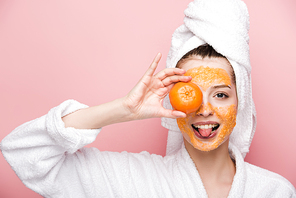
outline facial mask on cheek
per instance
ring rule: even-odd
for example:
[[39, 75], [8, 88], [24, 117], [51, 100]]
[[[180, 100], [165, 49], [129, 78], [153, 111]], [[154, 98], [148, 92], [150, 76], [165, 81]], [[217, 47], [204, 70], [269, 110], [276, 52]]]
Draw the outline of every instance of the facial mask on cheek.
[[190, 143], [197, 149], [201, 150], [202, 151], [210, 151], [215, 149], [227, 140], [236, 124], [236, 105], [232, 105], [223, 107], [216, 107], [212, 108], [211, 104], [209, 103], [202, 107], [203, 108], [211, 109], [211, 110], [215, 116], [219, 119], [219, 123], [220, 125], [216, 132], [218, 133], [213, 137], [208, 139], [201, 139], [196, 136], [194, 131], [191, 125], [190, 121], [195, 115], [195, 113], [190, 114], [185, 118], [181, 118], [177, 119], [177, 121], [178, 125], [186, 140]]

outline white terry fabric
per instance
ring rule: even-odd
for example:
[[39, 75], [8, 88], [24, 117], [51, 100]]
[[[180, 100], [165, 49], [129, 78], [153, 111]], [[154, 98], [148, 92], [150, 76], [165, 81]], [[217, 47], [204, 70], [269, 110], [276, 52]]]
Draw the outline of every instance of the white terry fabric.
[[[65, 128], [61, 117], [86, 106], [73, 100], [69, 100], [50, 110], [48, 114], [20, 126], [1, 141], [0, 148], [5, 158], [25, 185], [45, 197], [77, 198], [120, 197], [126, 198], [137, 197], [161, 197], [174, 197], [178, 198], [183, 197], [189, 198], [194, 197], [206, 198], [207, 194], [197, 170], [184, 146], [173, 155], [163, 157], [145, 152], [136, 154], [125, 152], [120, 153], [112, 152], [102, 152], [94, 148], [81, 148], [87, 144], [93, 142], [100, 130], [83, 130], [71, 128]], [[295, 188], [285, 179], [279, 175], [249, 164], [245, 162], [239, 151], [233, 144], [229, 148], [231, 157], [236, 160], [236, 172], [228, 198], [235, 198], [242, 197], [249, 198], [296, 198]]]
[[[249, 16], [247, 8], [244, 2], [240, 0], [195, 0], [189, 4], [187, 9], [184, 12], [185, 15], [184, 22], [180, 27], [176, 29], [172, 37], [172, 41], [166, 64], [167, 69], [175, 67], [177, 63], [186, 53], [199, 46], [206, 43], [210, 45], [218, 52], [226, 57], [233, 67], [236, 78], [236, 82], [238, 101], [237, 123], [230, 137], [230, 142], [236, 146], [244, 157], [248, 151], [256, 128], [256, 115], [255, 108], [252, 97], [251, 78], [251, 69], [249, 53], [249, 38], [248, 34], [249, 26]], [[167, 155], [171, 154], [175, 152], [180, 148], [183, 141], [182, 136], [175, 119], [166, 118], [162, 118], [162, 125], [169, 130], [167, 149]], [[172, 109], [168, 96], [163, 101], [164, 108]]]

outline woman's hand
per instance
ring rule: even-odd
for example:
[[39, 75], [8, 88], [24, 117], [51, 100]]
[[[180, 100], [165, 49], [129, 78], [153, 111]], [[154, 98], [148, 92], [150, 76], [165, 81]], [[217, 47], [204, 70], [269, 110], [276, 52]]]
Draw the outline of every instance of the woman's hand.
[[137, 84], [126, 96], [103, 104], [79, 110], [67, 115], [62, 118], [66, 127], [73, 127], [79, 129], [91, 129], [100, 128], [111, 124], [128, 121], [156, 117], [167, 117], [171, 118], [186, 117], [185, 113], [178, 111], [170, 110], [166, 109], [161, 105], [164, 98], [169, 92], [172, 87], [175, 83], [180, 81], [187, 82], [191, 80], [191, 77], [187, 76], [182, 76], [186, 71], [178, 68], [165, 69], [154, 75], [153, 75], [161, 58], [160, 52], [155, 58], [147, 71]]
[[156, 117], [164, 117], [173, 118], [186, 117], [185, 113], [178, 111], [165, 109], [162, 105], [162, 102], [166, 95], [167, 95], [174, 84], [181, 81], [183, 82], [187, 82], [191, 80], [191, 76], [182, 76], [185, 72], [185, 70], [177, 68], [169, 68], [165, 69], [154, 75], [153, 75], [161, 58], [161, 54], [159, 52], [144, 75], [133, 89], [125, 96], [123, 104], [125, 107], [131, 114], [130, 116], [134, 119], [142, 119]]

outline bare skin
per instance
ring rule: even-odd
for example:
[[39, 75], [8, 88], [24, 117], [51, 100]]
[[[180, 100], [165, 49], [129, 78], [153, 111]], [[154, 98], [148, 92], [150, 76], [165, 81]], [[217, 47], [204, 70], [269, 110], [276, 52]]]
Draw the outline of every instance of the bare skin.
[[177, 82], [187, 82], [191, 80], [191, 77], [186, 76], [182, 76], [185, 72], [185, 70], [177, 68], [165, 69], [154, 75], [154, 73], [161, 58], [160, 52], [154, 59], [152, 63], [144, 75], [137, 84], [126, 96], [107, 103], [77, 111], [62, 118], [66, 127], [73, 127], [79, 129], [95, 129], [116, 123], [150, 118], [161, 117], [177, 118], [186, 117], [185, 113], [178, 111], [165, 109], [162, 105], [162, 101], [173, 85]]
[[184, 143], [186, 148], [198, 171], [203, 183], [209, 198], [218, 198], [227, 197], [231, 188], [231, 187], [236, 170], [235, 171], [235, 166], [228, 153], [228, 141], [223, 144], [218, 148], [212, 151], [208, 152], [200, 151], [194, 148], [191, 144], [184, 140]]
[[[178, 111], [165, 109], [162, 105], [162, 101], [174, 84], [181, 81], [184, 82], [189, 82], [192, 78], [189, 76], [182, 76], [186, 71], [186, 69], [173, 68], [171, 69], [165, 69], [154, 75], [157, 66], [161, 58], [160, 52], [155, 58], [147, 71], [137, 84], [125, 97], [103, 104], [76, 111], [62, 118], [66, 127], [73, 127], [79, 129], [94, 129], [99, 128], [116, 123], [158, 117], [181, 118], [187, 117], [185, 113]], [[226, 197], [229, 193], [235, 172], [235, 167], [228, 153], [228, 140], [226, 141], [215, 150], [207, 152], [201, 151], [195, 148], [185, 139], [184, 140], [185, 146], [197, 169], [201, 177], [206, 190], [210, 198], [220, 197]], [[206, 112], [204, 112], [205, 117]]]

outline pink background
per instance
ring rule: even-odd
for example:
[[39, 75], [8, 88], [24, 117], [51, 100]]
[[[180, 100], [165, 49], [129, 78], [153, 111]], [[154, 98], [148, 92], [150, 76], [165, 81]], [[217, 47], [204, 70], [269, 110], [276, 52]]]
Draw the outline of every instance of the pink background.
[[[158, 70], [164, 68], [172, 33], [183, 21], [183, 11], [191, 0], [164, 0], [136, 1], [132, 0], [118, 1], [113, 0], [103, 1], [94, 0], [84, 1], [64, 0], [41, 1], [33, 0], [27, 1], [1, 0], [0, 5], [0, 109], [0, 141], [20, 124], [47, 113], [49, 109], [68, 99], [72, 98], [89, 105], [96, 105], [125, 95], [137, 82], [149, 65], [157, 52], [163, 52], [163, 57]], [[296, 70], [295, 52], [296, 40], [296, 0], [245, 0], [249, 8], [251, 22], [250, 39], [253, 85], [253, 93], [258, 115], [258, 124], [256, 133], [246, 161], [280, 174], [287, 178], [296, 187], [296, 134], [294, 129], [296, 104], [295, 100]], [[148, 120], [117, 124], [105, 127], [93, 145], [101, 150], [138, 152], [144, 150], [164, 156], [167, 134], [167, 130], [161, 127], [159, 118]], [[41, 197], [24, 186], [0, 154], [0, 197]]]

